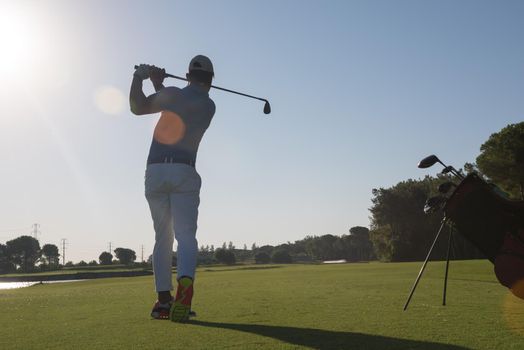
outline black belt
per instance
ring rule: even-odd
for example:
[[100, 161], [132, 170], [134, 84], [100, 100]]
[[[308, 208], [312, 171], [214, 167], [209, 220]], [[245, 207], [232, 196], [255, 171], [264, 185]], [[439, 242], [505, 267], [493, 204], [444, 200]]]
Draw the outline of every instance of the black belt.
[[195, 161], [193, 160], [186, 159], [182, 159], [171, 157], [166, 157], [163, 159], [158, 158], [154, 159], [148, 159], [147, 164], [147, 165], [154, 164], [164, 164], [164, 163], [168, 164], [172, 164], [176, 163], [180, 164], [184, 164], [188, 165], [192, 167], [195, 167]]

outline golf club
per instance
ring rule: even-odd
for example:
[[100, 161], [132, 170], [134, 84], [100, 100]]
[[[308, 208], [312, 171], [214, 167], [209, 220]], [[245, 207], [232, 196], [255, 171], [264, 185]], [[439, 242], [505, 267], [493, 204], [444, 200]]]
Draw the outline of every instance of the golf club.
[[444, 168], [441, 172], [441, 174], [445, 175], [446, 174], [450, 173], [454, 168], [452, 166], [448, 166]]
[[443, 174], [445, 170], [445, 173], [451, 172], [454, 175], [458, 177], [460, 179], [464, 179], [464, 178], [454, 167], [450, 166], [448, 166], [441, 161], [436, 155], [431, 155], [421, 160], [418, 165], [418, 168], [428, 168], [432, 166], [437, 162], [444, 166]]
[[[232, 93], [251, 98], [263, 101], [265, 102], [264, 108], [263, 110], [264, 114], [270, 114], [271, 112], [271, 107], [268, 100], [258, 97], [246, 94], [232, 90], [212, 85], [210, 87], [220, 90]], [[188, 79], [178, 76], [173, 75], [171, 74], [165, 73], [165, 77], [173, 78], [185, 81], [188, 81]], [[135, 69], [137, 69], [139, 65], [135, 65]]]

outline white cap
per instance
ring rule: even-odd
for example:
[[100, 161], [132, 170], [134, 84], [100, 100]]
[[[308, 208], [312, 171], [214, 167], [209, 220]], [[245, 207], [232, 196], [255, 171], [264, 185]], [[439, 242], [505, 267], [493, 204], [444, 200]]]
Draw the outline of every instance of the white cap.
[[214, 76], [214, 71], [213, 66], [211, 60], [207, 57], [203, 55], [196, 55], [191, 61], [189, 65], [188, 72], [195, 71], [195, 70], [208, 72], [213, 74]]

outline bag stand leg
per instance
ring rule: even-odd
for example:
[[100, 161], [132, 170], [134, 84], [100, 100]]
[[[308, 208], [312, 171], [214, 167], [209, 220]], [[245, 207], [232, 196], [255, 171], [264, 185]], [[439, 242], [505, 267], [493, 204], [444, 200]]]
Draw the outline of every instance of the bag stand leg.
[[452, 243], [453, 228], [450, 224], [450, 229], [449, 234], [447, 252], [446, 264], [445, 275], [444, 283], [443, 298], [443, 304], [441, 305], [445, 306], [446, 304], [446, 299], [447, 285], [448, 275], [450, 256], [450, 250]]
[[443, 228], [446, 223], [446, 218], [443, 218], [441, 225], [432, 244], [424, 262], [415, 281], [407, 300], [403, 309], [405, 312], [413, 295], [423, 273], [429, 260], [431, 254]]

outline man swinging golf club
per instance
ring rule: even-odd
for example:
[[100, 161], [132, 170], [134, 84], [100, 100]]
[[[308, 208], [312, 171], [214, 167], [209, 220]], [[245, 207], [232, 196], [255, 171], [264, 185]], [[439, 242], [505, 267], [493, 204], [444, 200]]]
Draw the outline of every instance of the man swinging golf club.
[[[213, 65], [207, 56], [197, 55], [191, 61], [186, 76], [189, 83], [185, 88], [164, 87], [162, 83], [165, 75], [165, 70], [152, 66], [142, 64], [136, 67], [130, 91], [130, 107], [133, 114], [140, 115], [162, 112], [155, 129], [147, 161], [145, 180], [145, 195], [149, 205], [155, 232], [155, 244], [153, 254], [153, 268], [158, 299], [150, 315], [156, 319], [170, 319], [176, 322], [186, 321], [190, 315], [198, 247], [196, 237], [200, 187], [201, 179], [195, 168], [197, 152], [199, 144], [215, 113], [215, 104], [208, 96], [214, 74]], [[177, 257], [177, 277], [178, 285], [175, 298], [170, 294], [173, 289], [172, 278], [172, 254], [174, 237], [178, 242]], [[143, 80], [150, 78], [157, 92], [146, 97], [142, 90]]]

